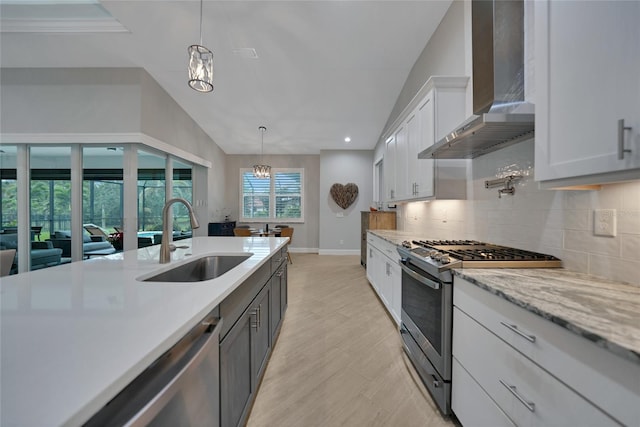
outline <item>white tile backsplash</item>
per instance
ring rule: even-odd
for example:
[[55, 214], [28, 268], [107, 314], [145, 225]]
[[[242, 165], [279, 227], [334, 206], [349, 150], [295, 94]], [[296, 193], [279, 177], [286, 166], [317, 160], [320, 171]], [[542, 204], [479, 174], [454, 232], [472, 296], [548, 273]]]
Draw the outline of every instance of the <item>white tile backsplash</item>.
[[[468, 185], [468, 199], [463, 201], [447, 201], [417, 202], [398, 205], [398, 229], [413, 232], [422, 236], [437, 239], [473, 239], [551, 254], [562, 259], [564, 267], [570, 270], [640, 285], [640, 181], [603, 185], [600, 190], [577, 191], [569, 190], [540, 190], [532, 172], [534, 140], [530, 140], [477, 158], [470, 161], [470, 173], [473, 179]], [[593, 209], [617, 209], [617, 237], [593, 236]], [[504, 175], [504, 171], [522, 171], [526, 176], [515, 184], [516, 194], [498, 197], [497, 188], [486, 189], [483, 182]]]

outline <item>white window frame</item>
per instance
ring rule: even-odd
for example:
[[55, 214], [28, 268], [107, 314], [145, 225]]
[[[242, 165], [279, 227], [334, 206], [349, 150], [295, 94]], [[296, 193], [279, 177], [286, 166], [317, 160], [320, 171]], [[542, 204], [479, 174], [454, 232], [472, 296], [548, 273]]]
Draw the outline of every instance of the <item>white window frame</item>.
[[[304, 207], [305, 205], [305, 191], [304, 168], [271, 168], [269, 200], [269, 218], [248, 218], [243, 216], [244, 209], [243, 208], [244, 199], [243, 186], [243, 174], [247, 172], [253, 173], [252, 168], [240, 168], [239, 177], [239, 222], [254, 223], [304, 223], [305, 213]], [[300, 173], [301, 190], [300, 194], [301, 202], [300, 204], [301, 218], [275, 218], [276, 203], [275, 184], [275, 178], [276, 173]]]

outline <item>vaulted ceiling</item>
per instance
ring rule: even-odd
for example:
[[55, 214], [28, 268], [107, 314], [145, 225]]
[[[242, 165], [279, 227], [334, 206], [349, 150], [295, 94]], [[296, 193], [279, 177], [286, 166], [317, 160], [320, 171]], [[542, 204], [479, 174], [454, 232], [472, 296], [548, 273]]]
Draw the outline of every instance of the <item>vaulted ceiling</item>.
[[[0, 64], [4, 67], [143, 67], [227, 154], [260, 153], [260, 124], [268, 127], [264, 137], [264, 154], [316, 154], [322, 149], [371, 149], [375, 146], [411, 68], [449, 7], [452, 1], [268, 1], [203, 1], [203, 44], [214, 52], [214, 91], [206, 94], [196, 92], [187, 86], [187, 46], [199, 43], [200, 1], [110, 0], [64, 0], [65, 4], [56, 4], [57, 0], [1, 0]], [[348, 135], [352, 142], [343, 141]]]

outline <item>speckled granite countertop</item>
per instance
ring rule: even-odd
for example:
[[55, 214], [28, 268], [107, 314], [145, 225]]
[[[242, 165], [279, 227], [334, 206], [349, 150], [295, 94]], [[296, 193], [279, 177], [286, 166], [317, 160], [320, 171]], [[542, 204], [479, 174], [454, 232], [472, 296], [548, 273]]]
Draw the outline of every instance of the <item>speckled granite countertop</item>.
[[[454, 269], [455, 274], [490, 292], [551, 321], [611, 351], [640, 365], [640, 287], [607, 280], [584, 274], [571, 272], [563, 269]], [[378, 236], [398, 246], [405, 240], [426, 238], [413, 233], [393, 230], [371, 230]]]
[[416, 232], [408, 232], [396, 230], [368, 230], [373, 234], [391, 243], [399, 246], [403, 241], [408, 240], [423, 239], [426, 237], [420, 236], [416, 236]]
[[574, 332], [619, 355], [640, 364], [640, 288], [632, 285], [600, 279], [584, 274], [571, 272], [561, 269], [456, 269], [453, 273], [486, 290]]

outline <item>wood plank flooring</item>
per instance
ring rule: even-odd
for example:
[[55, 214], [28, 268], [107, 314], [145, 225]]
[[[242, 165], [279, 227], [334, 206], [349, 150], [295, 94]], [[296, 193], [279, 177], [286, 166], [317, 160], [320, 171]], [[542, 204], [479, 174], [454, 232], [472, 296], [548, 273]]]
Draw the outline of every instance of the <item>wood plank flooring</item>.
[[321, 256], [314, 254], [292, 254], [294, 264], [289, 264], [289, 304], [283, 325], [247, 423], [248, 427], [299, 426], [309, 427], [318, 426], [424, 426], [435, 427], [456, 425], [441, 416], [402, 350], [400, 337], [394, 324], [367, 281], [365, 270], [359, 263], [359, 256]]

